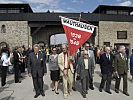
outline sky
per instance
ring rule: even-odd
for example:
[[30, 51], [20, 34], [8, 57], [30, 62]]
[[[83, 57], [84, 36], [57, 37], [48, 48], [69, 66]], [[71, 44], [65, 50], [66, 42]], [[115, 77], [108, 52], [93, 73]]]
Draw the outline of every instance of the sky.
[[52, 11], [57, 12], [91, 12], [99, 5], [114, 5], [129, 6], [133, 6], [133, 0], [0, 0], [0, 3], [29, 3], [34, 12], [45, 12], [49, 10], [52, 12]]
[[[98, 5], [110, 5], [127, 6], [133, 6], [133, 0], [0, 0], [0, 3], [29, 3], [31, 7], [34, 12], [47, 12], [49, 10], [51, 12], [75, 12], [77, 13], [84, 12], [86, 13], [94, 11]], [[67, 41], [66, 38], [65, 34], [63, 35], [58, 34], [56, 35], [51, 37], [51, 43], [54, 44], [63, 43]]]

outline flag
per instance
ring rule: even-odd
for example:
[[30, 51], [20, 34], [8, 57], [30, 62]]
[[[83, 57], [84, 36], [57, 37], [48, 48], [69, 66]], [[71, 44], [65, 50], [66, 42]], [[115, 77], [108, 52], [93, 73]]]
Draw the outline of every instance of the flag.
[[82, 45], [82, 44], [88, 40], [94, 31], [95, 27], [95, 26], [88, 24], [78, 21], [64, 17], [60, 16], [63, 27], [67, 38], [69, 48], [71, 57]]

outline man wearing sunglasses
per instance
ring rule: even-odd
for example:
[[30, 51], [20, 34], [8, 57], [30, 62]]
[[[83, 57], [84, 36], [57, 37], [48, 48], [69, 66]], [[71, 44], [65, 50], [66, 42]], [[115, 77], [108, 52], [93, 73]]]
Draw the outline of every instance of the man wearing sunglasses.
[[88, 51], [86, 50], [84, 50], [81, 57], [78, 59], [78, 62], [77, 75], [80, 76], [81, 81], [82, 91], [83, 98], [86, 98], [86, 94], [88, 94], [88, 91], [89, 79], [92, 74], [94, 74], [94, 66], [93, 59], [92, 58], [88, 56]]
[[[91, 43], [87, 42], [85, 44], [85, 50], [89, 51], [88, 52], [88, 58], [89, 56], [92, 60], [94, 66], [95, 68], [95, 60], [94, 53], [91, 49], [90, 51], [90, 44]], [[94, 75], [91, 75], [89, 78], [89, 88], [92, 90], [94, 90], [93, 83], [93, 79]]]

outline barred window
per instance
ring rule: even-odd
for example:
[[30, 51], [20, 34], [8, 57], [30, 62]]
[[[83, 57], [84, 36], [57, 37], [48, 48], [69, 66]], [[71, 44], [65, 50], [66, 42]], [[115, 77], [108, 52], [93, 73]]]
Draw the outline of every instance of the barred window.
[[6, 33], [6, 27], [7, 26], [3, 25], [1, 27], [1, 33]]
[[117, 39], [127, 39], [127, 31], [117, 31]]

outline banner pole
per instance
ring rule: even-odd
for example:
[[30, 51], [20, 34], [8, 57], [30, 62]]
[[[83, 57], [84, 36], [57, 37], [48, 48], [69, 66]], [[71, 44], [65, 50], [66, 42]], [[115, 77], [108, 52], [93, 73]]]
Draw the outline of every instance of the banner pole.
[[[82, 16], [80, 12], [79, 21], [81, 20], [81, 16]], [[82, 51], [80, 46], [79, 51], [80, 53]]]

